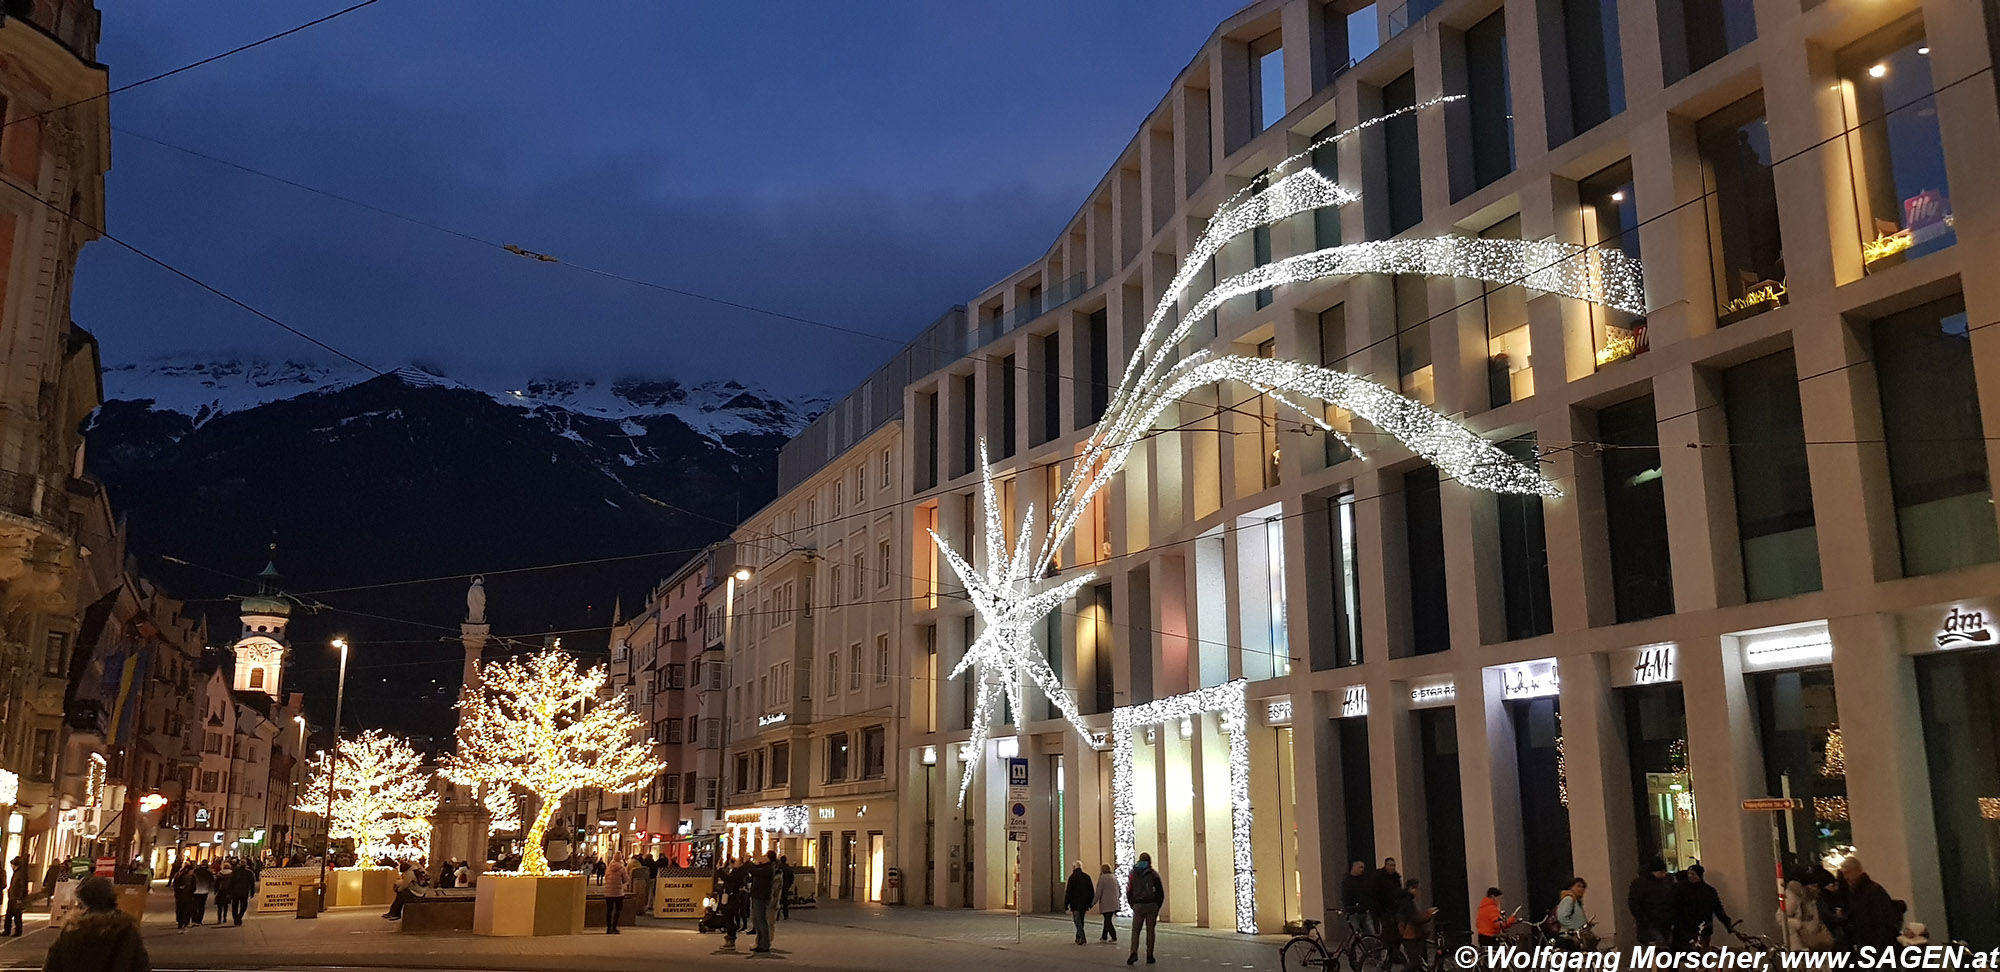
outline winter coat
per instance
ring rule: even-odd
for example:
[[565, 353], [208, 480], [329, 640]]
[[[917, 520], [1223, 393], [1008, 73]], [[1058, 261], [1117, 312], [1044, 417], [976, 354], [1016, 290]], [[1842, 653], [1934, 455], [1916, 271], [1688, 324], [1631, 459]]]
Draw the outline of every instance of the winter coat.
[[1150, 906], [1156, 910], [1164, 903], [1165, 892], [1163, 881], [1156, 868], [1149, 867], [1142, 870], [1134, 867], [1129, 878], [1127, 889], [1127, 898], [1133, 906]]
[[1483, 897], [1478, 907], [1475, 922], [1475, 930], [1478, 935], [1493, 937], [1499, 936], [1504, 928], [1502, 911], [1499, 900], [1490, 896]]
[[237, 868], [232, 879], [231, 889], [235, 897], [247, 899], [254, 893], [257, 882], [257, 875], [255, 871], [246, 866]]
[[1720, 927], [1725, 928], [1733, 923], [1723, 906], [1718, 892], [1714, 886], [1703, 882], [1684, 881], [1675, 888], [1676, 926], [1677, 934], [1684, 939], [1691, 939], [1698, 934], [1701, 924], [1713, 917], [1720, 919]]
[[172, 888], [177, 901], [186, 901], [191, 902], [195, 894], [196, 878], [193, 869], [184, 869], [172, 879]]
[[194, 893], [198, 896], [206, 895], [214, 891], [214, 875], [207, 867], [197, 867], [194, 871], [195, 878]]
[[137, 924], [129, 915], [115, 909], [85, 912], [64, 929], [50, 948], [43, 968], [45, 972], [151, 972], [150, 960], [142, 942]]
[[603, 892], [606, 897], [625, 897], [629, 892], [629, 873], [625, 865], [621, 862], [613, 862], [606, 866], [604, 874]]
[[1557, 923], [1562, 930], [1570, 932], [1581, 931], [1589, 921], [1581, 898], [1564, 891], [1554, 912]]
[[1370, 906], [1378, 913], [1387, 914], [1393, 911], [1393, 907], [1397, 897], [1402, 891], [1403, 878], [1398, 871], [1376, 870], [1371, 878], [1373, 892], [1370, 898]]
[[1115, 873], [1103, 873], [1097, 878], [1095, 894], [1095, 906], [1098, 914], [1114, 914], [1120, 909], [1120, 896]]
[[776, 879], [775, 864], [771, 862], [757, 862], [746, 865], [749, 896], [754, 899], [766, 900], [771, 897]]
[[29, 890], [31, 878], [30, 868], [27, 864], [13, 868], [7, 886], [7, 894], [11, 905], [25, 903]]
[[1096, 902], [1096, 885], [1085, 871], [1078, 868], [1072, 871], [1066, 883], [1065, 909], [1069, 911], [1088, 912]]
[[1849, 942], [1854, 947], [1892, 947], [1898, 944], [1896, 940], [1902, 929], [1904, 907], [1890, 897], [1887, 891], [1864, 873], [1857, 881], [1849, 884], [1846, 925]]
[[1642, 873], [1629, 884], [1627, 902], [1629, 911], [1641, 933], [1663, 934], [1671, 931], [1674, 925], [1675, 907], [1675, 888], [1671, 879], [1655, 878], [1650, 873]]
[[1360, 875], [1349, 874], [1343, 880], [1341, 886], [1342, 908], [1349, 914], [1358, 916], [1371, 913], [1378, 910], [1378, 904], [1376, 883], [1373, 876], [1365, 872]]

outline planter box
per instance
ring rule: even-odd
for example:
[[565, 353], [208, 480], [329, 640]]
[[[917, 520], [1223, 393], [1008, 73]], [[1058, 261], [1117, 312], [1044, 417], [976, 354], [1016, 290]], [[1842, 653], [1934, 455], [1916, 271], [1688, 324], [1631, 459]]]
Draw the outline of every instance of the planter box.
[[329, 907], [363, 906], [388, 906], [394, 899], [394, 884], [397, 870], [388, 868], [342, 868], [332, 871], [333, 895]]
[[476, 934], [492, 936], [545, 936], [581, 934], [585, 921], [586, 879], [580, 874], [556, 874], [541, 876], [488, 873], [480, 876], [475, 886], [476, 900], [473, 918], [473, 930]]

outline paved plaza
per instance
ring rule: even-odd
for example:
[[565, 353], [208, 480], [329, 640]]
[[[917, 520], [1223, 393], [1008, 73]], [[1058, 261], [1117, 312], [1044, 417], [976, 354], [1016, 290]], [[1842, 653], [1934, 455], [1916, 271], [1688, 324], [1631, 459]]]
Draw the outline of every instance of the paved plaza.
[[[284, 915], [250, 915], [241, 927], [205, 925], [178, 934], [167, 896], [156, 892], [142, 930], [156, 970], [315, 969], [319, 968], [434, 969], [607, 972], [668, 967], [737, 968], [752, 963], [818, 970], [879, 970], [883, 972], [938, 972], [945, 969], [977, 969], [981, 972], [1123, 968], [1129, 942], [1099, 944], [1094, 921], [1088, 946], [1074, 946], [1070, 921], [1062, 916], [1028, 916], [1017, 922], [1011, 914], [870, 905], [835, 905], [794, 911], [792, 919], [778, 923], [772, 954], [750, 954], [753, 938], [743, 935], [734, 950], [722, 947], [721, 935], [696, 933], [691, 922], [642, 919], [613, 938], [594, 928], [581, 936], [545, 938], [491, 938], [462, 933], [403, 934], [374, 907], [336, 909], [313, 921]], [[1156, 953], [1161, 968], [1178, 970], [1275, 969], [1281, 936], [1245, 936], [1223, 931], [1162, 925]], [[25, 937], [0, 941], [0, 969], [39, 969], [53, 934], [33, 920]]]

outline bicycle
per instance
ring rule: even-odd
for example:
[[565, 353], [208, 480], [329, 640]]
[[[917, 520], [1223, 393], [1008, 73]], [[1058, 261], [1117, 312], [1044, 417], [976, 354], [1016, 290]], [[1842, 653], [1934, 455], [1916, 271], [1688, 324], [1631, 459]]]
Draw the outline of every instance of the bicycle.
[[1330, 949], [1320, 930], [1323, 922], [1307, 919], [1303, 922], [1304, 932], [1293, 937], [1280, 947], [1281, 967], [1287, 972], [1339, 972], [1343, 958], [1349, 972], [1367, 972], [1386, 969], [1387, 949], [1380, 938], [1359, 929], [1345, 913], [1337, 909], [1329, 909], [1329, 913], [1343, 917], [1347, 933], [1337, 945]]

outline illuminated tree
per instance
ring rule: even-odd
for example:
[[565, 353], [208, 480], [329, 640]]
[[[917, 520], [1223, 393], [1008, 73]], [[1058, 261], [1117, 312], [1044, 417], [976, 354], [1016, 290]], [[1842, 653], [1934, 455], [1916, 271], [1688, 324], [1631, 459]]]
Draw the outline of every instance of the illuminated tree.
[[549, 873], [541, 846], [558, 804], [573, 791], [588, 787], [615, 793], [634, 791], [665, 769], [645, 745], [632, 742], [643, 735], [644, 722], [620, 693], [600, 694], [607, 677], [604, 666], [582, 669], [562, 650], [551, 648], [523, 660], [503, 660], [482, 666], [479, 685], [460, 700], [459, 752], [442, 760], [445, 776], [464, 785], [518, 786], [538, 797], [538, 809], [525, 838], [522, 872], [539, 875]]
[[364, 858], [405, 852], [390, 839], [399, 834], [427, 833], [429, 812], [436, 800], [429, 774], [422, 768], [422, 757], [404, 740], [376, 729], [339, 742], [337, 764], [324, 752], [308, 763], [306, 783], [295, 809], [324, 817], [328, 810], [328, 786], [332, 786], [331, 816], [327, 828], [329, 838], [352, 838], [356, 853]]

